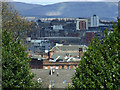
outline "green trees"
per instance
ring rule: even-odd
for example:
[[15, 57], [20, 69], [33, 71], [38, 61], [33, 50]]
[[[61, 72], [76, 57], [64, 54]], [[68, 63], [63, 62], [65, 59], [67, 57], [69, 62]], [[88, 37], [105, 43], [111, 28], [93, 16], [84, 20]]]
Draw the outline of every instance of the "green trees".
[[69, 86], [68, 89], [88, 88], [103, 88], [103, 89], [107, 88], [116, 89], [120, 88], [120, 19], [118, 19], [118, 23], [116, 26], [115, 23], [113, 29], [114, 29], [113, 33], [109, 33], [106, 29], [105, 33], [105, 37], [101, 40], [100, 41], [95, 38], [94, 39], [89, 46], [87, 52], [85, 52], [81, 60], [78, 68], [76, 68], [76, 72], [72, 79], [72, 86]]
[[28, 53], [25, 52], [25, 46], [22, 45], [20, 38], [21, 37], [23, 37], [19, 34], [25, 31], [24, 30], [28, 29], [27, 27], [29, 23], [26, 23], [26, 21], [20, 17], [19, 16], [12, 8], [11, 9], [7, 3], [3, 3], [3, 8], [2, 12], [3, 18], [2, 16], [3, 21], [2, 32], [2, 86], [3, 90], [5, 88], [41, 88], [41, 84], [38, 85], [38, 83], [33, 82], [34, 73], [33, 75], [30, 70], [29, 63], [30, 59], [28, 59]]
[[27, 63], [31, 60], [26, 57], [28, 56], [26, 52], [25, 54], [25, 48], [20, 44], [18, 43], [21, 41], [17, 40], [15, 40], [17, 41], [13, 40], [11, 34], [9, 33], [5, 30], [4, 32], [3, 30], [2, 41], [3, 39], [2, 46], [2, 71], [3, 69], [2, 76], [2, 82], [3, 88], [14, 88], [18, 87], [16, 88], [21, 87], [25, 88], [27, 87], [31, 87], [35, 84], [32, 81], [33, 76], [30, 71], [29, 63]]
[[7, 31], [11, 32], [11, 33], [13, 37], [14, 38], [18, 38], [18, 37], [23, 40], [25, 37], [27, 33], [27, 32], [31, 31], [31, 28], [32, 22], [30, 22], [24, 19], [23, 16], [18, 14], [17, 10], [13, 9], [15, 8], [13, 7], [8, 3], [6, 2], [2, 2], [2, 28], [3, 30], [7, 30]]

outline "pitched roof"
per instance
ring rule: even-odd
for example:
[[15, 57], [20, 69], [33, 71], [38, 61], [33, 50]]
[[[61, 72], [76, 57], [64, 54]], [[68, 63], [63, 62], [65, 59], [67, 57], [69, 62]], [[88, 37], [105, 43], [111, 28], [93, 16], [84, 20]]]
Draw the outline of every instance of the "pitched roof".
[[64, 45], [62, 46], [55, 46], [49, 51], [75, 51], [80, 49], [78, 48], [83, 48], [84, 50], [87, 49], [87, 46], [83, 45]]
[[[77, 61], [75, 60], [79, 61], [78, 60], [77, 58], [73, 58], [79, 56], [79, 48], [83, 48], [83, 53], [87, 48], [87, 46], [81, 45], [60, 45], [62, 46], [57, 46], [53, 47], [50, 51], [54, 51], [54, 52], [51, 56], [52, 58], [57, 59], [63, 59], [61, 60], [68, 61], [66, 60], [70, 59], [70, 61]], [[68, 59], [65, 59], [65, 58], [68, 54]], [[72, 58], [71, 59], [71, 57], [72, 57]], [[79, 58], [79, 60], [80, 60], [80, 59]]]

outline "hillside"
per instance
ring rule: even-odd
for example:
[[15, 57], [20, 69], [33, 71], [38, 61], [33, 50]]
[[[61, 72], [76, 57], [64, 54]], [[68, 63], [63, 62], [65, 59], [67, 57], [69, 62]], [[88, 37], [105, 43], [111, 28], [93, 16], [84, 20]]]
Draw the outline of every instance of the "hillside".
[[98, 15], [101, 18], [114, 18], [118, 16], [118, 6], [117, 2], [65, 2], [48, 5], [45, 5], [31, 4], [17, 2], [15, 3], [14, 1], [14, 5], [17, 10], [22, 14], [25, 16], [29, 16], [42, 17], [89, 17], [93, 15], [94, 14]]

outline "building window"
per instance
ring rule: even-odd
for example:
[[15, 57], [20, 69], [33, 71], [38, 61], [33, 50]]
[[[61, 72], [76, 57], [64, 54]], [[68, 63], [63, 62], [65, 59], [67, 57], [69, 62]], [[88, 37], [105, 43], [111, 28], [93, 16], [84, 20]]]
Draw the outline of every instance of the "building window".
[[45, 50], [45, 46], [42, 46], [42, 50]]
[[50, 66], [50, 69], [53, 69], [53, 66]]
[[45, 65], [45, 69], [48, 69], [47, 65], [46, 67]]
[[64, 69], [64, 66], [62, 66], [62, 69]]
[[69, 69], [69, 65], [68, 64], [67, 69]]
[[56, 69], [58, 69], [58, 66], [56, 66]]
[[34, 46], [34, 48], [37, 48], [39, 46]]

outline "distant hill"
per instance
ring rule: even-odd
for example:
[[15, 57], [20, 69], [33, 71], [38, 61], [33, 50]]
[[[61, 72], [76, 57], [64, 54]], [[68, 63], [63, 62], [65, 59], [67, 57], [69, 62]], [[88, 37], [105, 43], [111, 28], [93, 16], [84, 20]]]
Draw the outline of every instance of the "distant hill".
[[27, 16], [44, 17], [90, 17], [94, 14], [98, 15], [101, 18], [116, 18], [118, 15], [118, 6], [117, 2], [65, 2], [48, 5], [45, 5], [31, 4], [16, 2], [14, 2], [14, 5], [17, 10], [22, 14], [24, 15], [22, 16]]
[[42, 5], [35, 4], [31, 4], [19, 2], [10, 2], [10, 6], [11, 5], [16, 9], [20, 12], [18, 13], [20, 13], [24, 15], [24, 11], [28, 11], [26, 10], [30, 11], [29, 10], [34, 8], [37, 7], [41, 7]]

